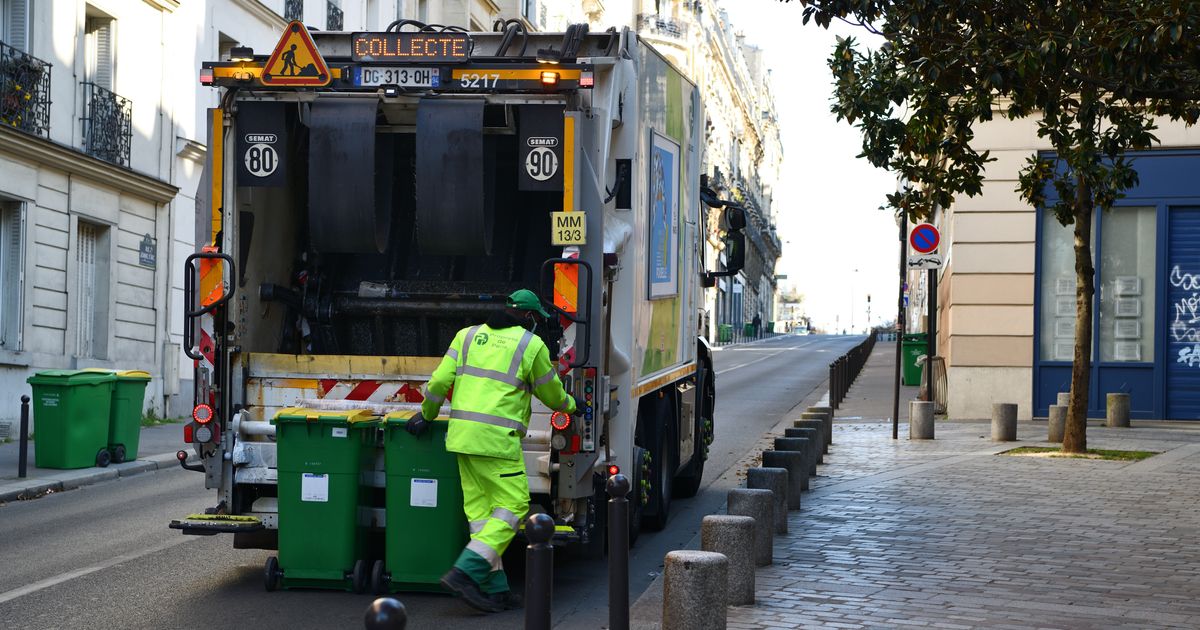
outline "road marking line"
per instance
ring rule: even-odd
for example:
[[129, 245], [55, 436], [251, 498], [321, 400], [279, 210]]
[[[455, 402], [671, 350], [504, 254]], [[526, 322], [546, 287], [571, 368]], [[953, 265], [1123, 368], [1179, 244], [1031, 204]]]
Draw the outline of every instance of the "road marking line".
[[773, 357], [789, 350], [795, 350], [796, 348], [788, 347], [790, 348], [785, 348], [773, 353], [746, 363], [740, 364], [723, 369], [716, 372], [716, 375], [720, 375], [727, 372], [745, 367], [765, 360]]
[[144, 549], [138, 552], [119, 555], [97, 565], [71, 571], [12, 590], [0, 594], [0, 605], [30, 594], [130, 561], [192, 541], [187, 537], [180, 535], [179, 537], [152, 547]]

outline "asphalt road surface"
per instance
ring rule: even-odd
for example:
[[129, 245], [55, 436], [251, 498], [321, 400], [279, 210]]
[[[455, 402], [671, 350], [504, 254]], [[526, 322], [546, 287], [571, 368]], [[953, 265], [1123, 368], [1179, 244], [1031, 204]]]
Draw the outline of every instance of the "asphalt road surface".
[[[271, 552], [233, 549], [230, 537], [187, 537], [165, 527], [170, 520], [206, 507], [212, 498], [195, 473], [174, 469], [133, 476], [0, 508], [0, 628], [46, 629], [143, 628], [359, 628], [372, 596], [326, 591], [263, 591], [263, 563]], [[675, 501], [669, 526], [659, 533], [643, 532], [631, 555], [631, 603], [654, 580], [666, 552], [684, 546], [697, 534], [702, 516], [719, 511], [733, 478], [724, 474], [751, 449], [760, 436], [823, 383], [829, 362], [862, 339], [855, 336], [786, 336], [758, 343], [724, 348], [716, 354], [717, 386], [716, 438], [706, 466], [703, 486], [696, 498]], [[603, 561], [585, 561], [559, 554], [555, 566], [554, 613], [556, 628], [593, 629], [607, 627], [607, 567]], [[522, 628], [521, 610], [482, 617], [450, 596], [399, 594], [409, 612], [409, 628]], [[519, 590], [520, 568], [509, 575]]]

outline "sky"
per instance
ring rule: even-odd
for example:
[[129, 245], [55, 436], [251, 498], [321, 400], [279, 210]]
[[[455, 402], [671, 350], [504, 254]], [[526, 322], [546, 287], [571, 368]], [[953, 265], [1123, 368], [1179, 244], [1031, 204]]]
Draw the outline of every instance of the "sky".
[[859, 131], [845, 122], [838, 122], [829, 111], [833, 80], [826, 63], [835, 43], [835, 35], [869, 36], [860, 30], [841, 24], [827, 31], [811, 24], [802, 27], [800, 2], [784, 3], [773, 0], [722, 0], [735, 29], [745, 33], [747, 43], [763, 48], [771, 74], [785, 157], [774, 200], [784, 252], [775, 272], [789, 276], [778, 284], [781, 292], [794, 290], [804, 295], [804, 308], [815, 324], [828, 330], [866, 327], [869, 294], [871, 322], [878, 324], [896, 318], [899, 252], [898, 227], [891, 212], [877, 209], [886, 202], [885, 195], [895, 190], [895, 176], [855, 157], [862, 150]]

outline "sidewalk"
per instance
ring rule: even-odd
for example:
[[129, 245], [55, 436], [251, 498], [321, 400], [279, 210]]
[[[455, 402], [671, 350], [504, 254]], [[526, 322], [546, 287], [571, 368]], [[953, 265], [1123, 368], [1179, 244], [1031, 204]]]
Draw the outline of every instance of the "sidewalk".
[[[1131, 429], [1088, 428], [1089, 447], [1163, 452], [1138, 463], [1003, 456], [997, 454], [1023, 445], [1046, 445], [1046, 423], [1021, 422], [1016, 443], [991, 443], [989, 422], [938, 420], [935, 441], [908, 441], [907, 404], [917, 388], [902, 388], [899, 440], [890, 437], [895, 349], [893, 343], [880, 343], [837, 414], [833, 443], [798, 512], [790, 512], [789, 534], [775, 538], [774, 563], [756, 571], [757, 604], [728, 608], [728, 628], [1092, 628], [1200, 628], [1200, 546], [1194, 543], [1200, 528], [1200, 426], [1186, 423], [1135, 422]], [[649, 589], [633, 608], [639, 627], [655, 627], [661, 608], [661, 587]], [[698, 536], [687, 547], [699, 547]]]
[[799, 512], [790, 513], [789, 534], [776, 539], [774, 564], [757, 571], [757, 605], [729, 608], [729, 628], [797, 627], [864, 628], [909, 626], [947, 628], [1109, 628], [1200, 627], [1200, 547], [1194, 544], [1200, 517], [1200, 427], [1178, 423], [1135, 423], [1132, 429], [1088, 428], [1089, 447], [1164, 452], [1139, 463], [998, 456], [999, 452], [1025, 445], [1047, 445], [1045, 423], [1020, 423], [1017, 443], [991, 443], [989, 423], [938, 421], [935, 441], [907, 441], [906, 402], [916, 390], [902, 391], [900, 440], [892, 441], [890, 423], [895, 346], [881, 343], [837, 416], [833, 444]]
[[69, 470], [35, 468], [34, 442], [28, 443], [27, 458], [27, 478], [18, 478], [19, 442], [15, 440], [7, 444], [0, 444], [0, 504], [12, 501], [36, 498], [48, 493], [74, 489], [79, 487], [148, 471], [179, 466], [175, 453], [186, 446], [182, 440], [183, 422], [142, 428], [137, 460], [118, 464], [112, 464], [105, 468], [94, 467]]

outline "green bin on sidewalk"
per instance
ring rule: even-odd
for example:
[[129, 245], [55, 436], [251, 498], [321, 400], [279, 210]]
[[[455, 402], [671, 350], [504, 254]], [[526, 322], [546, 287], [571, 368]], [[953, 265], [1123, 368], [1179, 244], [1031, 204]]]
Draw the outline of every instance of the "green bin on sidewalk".
[[97, 368], [88, 368], [86, 372], [114, 374], [116, 378], [110, 408], [107, 444], [113, 463], [120, 463], [137, 458], [140, 439], [141, 423], [146, 387], [152, 376], [146, 371], [135, 370], [115, 371]]
[[377, 419], [369, 410], [331, 411], [287, 407], [278, 412], [272, 421], [276, 427], [278, 485], [278, 558], [268, 558], [265, 573], [266, 588], [320, 588], [365, 591], [369, 577], [358, 520], [359, 506], [364, 497], [359, 475], [374, 452]]
[[928, 333], [914, 333], [902, 335], [902, 381], [905, 386], [915, 386], [920, 385], [922, 367], [916, 362], [919, 357], [928, 353]]
[[74, 370], [49, 370], [36, 373], [27, 379], [33, 390], [35, 465], [40, 468], [73, 469], [108, 465], [111, 456], [107, 450], [110, 406], [116, 377], [112, 374]]
[[727, 343], [732, 341], [732, 336], [733, 329], [732, 325], [726, 324], [720, 324], [718, 327], [718, 342], [723, 343]]
[[[372, 587], [375, 593], [402, 591], [441, 591], [439, 580], [452, 566], [469, 539], [456, 454], [446, 451], [447, 420], [443, 417], [429, 422], [427, 431], [418, 438], [407, 433], [404, 427], [415, 412], [393, 412], [384, 417], [384, 450], [386, 478], [386, 528], [385, 559], [372, 567]], [[415, 532], [421, 533], [415, 538], [410, 535]]]

